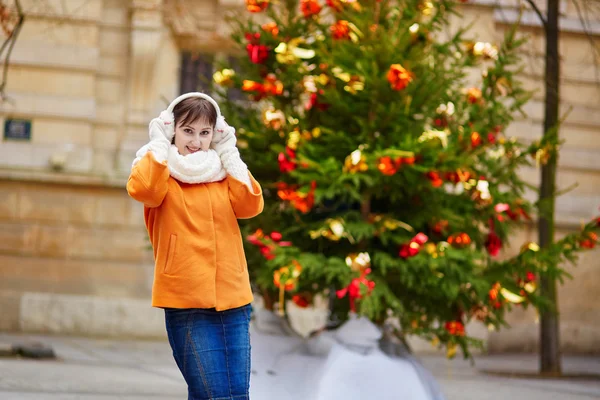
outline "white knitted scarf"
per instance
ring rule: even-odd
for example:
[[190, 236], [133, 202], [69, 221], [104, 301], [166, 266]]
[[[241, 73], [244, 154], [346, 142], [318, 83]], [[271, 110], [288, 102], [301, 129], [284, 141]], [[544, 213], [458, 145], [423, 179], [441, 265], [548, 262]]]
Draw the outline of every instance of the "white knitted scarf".
[[[223, 180], [227, 175], [220, 158], [215, 150], [211, 149], [207, 151], [200, 151], [184, 156], [179, 153], [175, 145], [171, 145], [167, 161], [167, 165], [172, 177], [182, 182], [195, 184], [198, 183], [204, 183], [215, 182]], [[136, 158], [133, 163], [134, 167], [149, 150], [146, 144], [136, 152]]]

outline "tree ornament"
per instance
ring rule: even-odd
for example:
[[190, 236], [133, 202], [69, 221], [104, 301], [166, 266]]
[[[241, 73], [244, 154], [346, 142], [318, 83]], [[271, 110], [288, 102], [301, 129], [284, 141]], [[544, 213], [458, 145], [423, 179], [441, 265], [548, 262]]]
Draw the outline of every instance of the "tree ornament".
[[440, 177], [439, 173], [435, 171], [431, 171], [427, 173], [427, 178], [430, 180], [433, 187], [438, 187], [442, 186], [444, 182]]
[[494, 257], [498, 255], [501, 248], [502, 248], [503, 244], [501, 240], [495, 232], [491, 231], [488, 235], [486, 239], [485, 244], [486, 249], [491, 256]]
[[213, 79], [215, 83], [221, 86], [231, 86], [233, 83], [233, 78], [235, 75], [235, 71], [231, 69], [223, 69], [223, 70], [215, 72], [213, 75]]
[[318, 1], [314, 0], [301, 0], [300, 3], [300, 8], [305, 18], [309, 18], [313, 16], [318, 15], [322, 8]]
[[278, 185], [278, 189], [277, 194], [280, 199], [284, 201], [289, 201], [294, 208], [303, 213], [306, 213], [310, 211], [314, 205], [314, 193], [316, 189], [316, 183], [317, 182], [313, 181], [308, 192], [306, 193], [302, 193], [297, 191], [294, 186], [289, 186], [285, 183], [281, 182]]
[[368, 170], [368, 166], [366, 162], [366, 157], [362, 153], [361, 149], [357, 149], [348, 156], [345, 161], [343, 171], [348, 173], [354, 174], [358, 172], [363, 172]]
[[500, 291], [502, 288], [500, 283], [496, 282], [492, 287], [489, 292], [488, 295], [490, 301], [492, 305], [495, 309], [498, 309], [502, 307], [502, 304], [499, 298]]
[[252, 63], [259, 64], [263, 64], [267, 59], [269, 55], [269, 48], [265, 45], [259, 43], [261, 35], [259, 32], [253, 34], [248, 32], [245, 36], [247, 41], [250, 42], [246, 46], [247, 53]]
[[448, 238], [448, 243], [454, 247], [460, 249], [468, 247], [471, 243], [471, 239], [467, 233], [461, 232], [463, 233], [460, 233], [454, 234], [449, 237]]
[[389, 176], [393, 175], [397, 172], [399, 167], [401, 164], [401, 159], [394, 161], [390, 156], [384, 156], [379, 159], [377, 167], [380, 172], [385, 175]]
[[279, 153], [278, 158], [279, 165], [281, 173], [288, 173], [295, 170], [297, 166], [296, 155], [295, 151], [286, 146], [285, 153]]
[[470, 140], [471, 138], [471, 145], [474, 149], [475, 148], [481, 145], [482, 141], [482, 139], [479, 133], [477, 132], [472, 132], [471, 135]]
[[491, 44], [486, 42], [466, 42], [467, 52], [473, 56], [482, 58], [485, 60], [498, 60], [498, 50], [497, 46]]
[[338, 20], [335, 24], [330, 27], [330, 30], [332, 34], [333, 39], [338, 40], [345, 40], [350, 39], [350, 29], [349, 22], [345, 20]]
[[310, 301], [308, 296], [300, 294], [297, 294], [292, 296], [292, 300], [298, 307], [302, 308], [306, 308], [310, 305]]
[[482, 98], [482, 91], [478, 88], [471, 88], [466, 91], [467, 99], [469, 103], [474, 104], [480, 102]]
[[400, 257], [405, 259], [411, 257], [416, 256], [420, 250], [422, 245], [423, 245], [428, 241], [428, 237], [423, 233], [418, 233], [415, 237], [414, 236], [408, 244], [404, 244], [400, 247], [399, 254]]
[[438, 140], [444, 149], [448, 146], [448, 137], [451, 132], [444, 130], [445, 131], [435, 130], [429, 130], [422, 133], [422, 135], [418, 138], [418, 142], [421, 143], [434, 140]]
[[270, 95], [281, 95], [283, 92], [283, 83], [276, 79], [276, 76], [273, 74], [268, 74], [263, 83], [261, 83], [249, 80], [244, 80], [242, 83], [242, 90], [248, 92], [257, 92], [253, 97], [256, 102]]
[[450, 335], [455, 336], [465, 336], [465, 328], [462, 322], [458, 321], [450, 321], [445, 323], [445, 329]]
[[316, 239], [320, 237], [323, 237], [336, 242], [343, 238], [347, 238], [351, 243], [355, 243], [353, 237], [345, 230], [344, 226], [344, 222], [340, 217], [335, 219], [327, 219], [325, 222], [327, 227], [326, 228], [310, 231], [308, 232], [312, 240]]
[[263, 122], [265, 125], [267, 127], [274, 130], [279, 130], [285, 125], [286, 121], [285, 114], [280, 110], [276, 110], [271, 108], [263, 111]]
[[274, 37], [277, 37], [279, 33], [279, 29], [278, 25], [274, 22], [270, 22], [262, 25], [261, 28], [264, 32], [268, 33]]
[[448, 342], [447, 345], [446, 357], [449, 359], [450, 359], [454, 358], [457, 352], [457, 345], [453, 342]]
[[392, 64], [389, 70], [387, 75], [387, 79], [390, 84], [392, 89], [398, 91], [405, 89], [409, 83], [413, 81], [413, 74], [402, 66], [401, 64]]
[[359, 272], [361, 274], [365, 273], [365, 271], [371, 267], [371, 260], [369, 255], [366, 251], [361, 253], [352, 253], [347, 256], [345, 260], [347, 266], [355, 272]]
[[246, 0], [246, 7], [248, 11], [252, 13], [256, 13], [264, 11], [269, 5], [270, 4], [270, 0]]
[[361, 272], [360, 277], [352, 279], [349, 285], [343, 289], [336, 291], [337, 297], [341, 299], [347, 295], [349, 296], [350, 306], [351, 311], [356, 312], [356, 300], [360, 299], [364, 296], [361, 292], [361, 287], [366, 288], [368, 296], [371, 293], [375, 286], [375, 282], [368, 279], [365, 277], [371, 272], [371, 268], [366, 268]]
[[298, 62], [299, 59], [312, 59], [315, 55], [315, 51], [310, 49], [301, 48], [297, 47], [305, 41], [300, 38], [295, 38], [286, 43], [282, 42], [273, 50], [276, 54], [276, 58], [279, 63], [286, 64], [292, 64]]
[[598, 241], [598, 237], [596, 233], [594, 232], [587, 232], [589, 233], [585, 234], [584, 239], [580, 241], [580, 246], [584, 248], [591, 249], [593, 249]]
[[301, 265], [295, 260], [293, 260], [291, 265], [282, 267], [273, 273], [273, 282], [276, 287], [279, 288], [279, 315], [284, 316], [284, 297], [285, 291], [291, 291], [296, 289], [299, 275], [300, 276], [302, 269]]

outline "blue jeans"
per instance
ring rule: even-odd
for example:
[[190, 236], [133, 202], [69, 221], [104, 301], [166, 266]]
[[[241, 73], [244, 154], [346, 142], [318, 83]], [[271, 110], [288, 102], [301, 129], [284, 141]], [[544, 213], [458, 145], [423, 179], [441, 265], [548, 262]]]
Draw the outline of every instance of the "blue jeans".
[[247, 305], [242, 307], [218, 312], [214, 309], [165, 309], [166, 329], [175, 360], [188, 386], [188, 400], [248, 400], [251, 368], [251, 351], [249, 329], [251, 306]]

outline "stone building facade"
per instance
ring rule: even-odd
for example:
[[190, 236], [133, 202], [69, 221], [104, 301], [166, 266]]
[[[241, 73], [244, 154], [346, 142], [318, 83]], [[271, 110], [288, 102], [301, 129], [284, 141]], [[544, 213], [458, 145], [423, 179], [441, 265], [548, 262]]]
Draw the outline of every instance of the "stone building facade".
[[[0, 330], [96, 335], [162, 337], [164, 333], [161, 311], [150, 308], [153, 263], [146, 239], [141, 206], [130, 199], [124, 189], [134, 152], [147, 140], [147, 122], [159, 113], [173, 97], [198, 85], [197, 74], [211, 76], [213, 58], [228, 56], [229, 43], [224, 15], [244, 8], [242, 0], [22, 0], [27, 18], [14, 49], [8, 74], [7, 100], [0, 105], [0, 249]], [[590, 39], [600, 50], [600, 23], [590, 22], [590, 36], [585, 34], [572, 3], [562, 3], [561, 38], [562, 74], [561, 88], [562, 110], [571, 109], [560, 133], [567, 140], [560, 157], [559, 187], [564, 188], [578, 181], [579, 186], [558, 199], [556, 208], [561, 233], [567, 232], [598, 213], [600, 202], [600, 123], [599, 55], [591, 50]], [[600, 289], [599, 251], [586, 252], [573, 270], [574, 279], [560, 288], [563, 348], [569, 352], [593, 352], [600, 347], [600, 306], [593, 300]], [[542, 134], [543, 106], [543, 36], [533, 13], [525, 12], [522, 29], [533, 36], [525, 51], [529, 66], [523, 75], [528, 87], [539, 90], [526, 108], [528, 115], [511, 126], [509, 134], [533, 140]], [[517, 16], [513, 0], [473, 0], [464, 6], [462, 23], [474, 21], [474, 31], [483, 42], [498, 39]], [[535, 314], [516, 312], [511, 315], [512, 329], [498, 333], [480, 332], [493, 351], [535, 350], [538, 328]], [[514, 241], [516, 248], [525, 239], [536, 240], [535, 227], [528, 227]], [[29, 138], [13, 138], [5, 130], [20, 127], [30, 133]], [[530, 181], [537, 182], [539, 170], [522, 171]]]

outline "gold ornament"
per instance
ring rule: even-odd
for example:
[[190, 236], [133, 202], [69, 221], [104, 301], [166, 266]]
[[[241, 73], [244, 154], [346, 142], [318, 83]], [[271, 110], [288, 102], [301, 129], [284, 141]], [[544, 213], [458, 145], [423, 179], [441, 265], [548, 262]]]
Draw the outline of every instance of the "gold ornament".
[[339, 67], [334, 67], [336, 68], [332, 68], [332, 72], [336, 78], [337, 78], [348, 84], [344, 88], [346, 91], [352, 94], [356, 94], [358, 91], [362, 91], [364, 88], [364, 78], [357, 75], [350, 75], [349, 73], [345, 72]]
[[338, 241], [345, 237], [352, 243], [354, 243], [353, 237], [347, 232], [346, 232], [343, 224], [343, 220], [338, 218], [339, 219], [328, 219], [324, 222], [329, 226], [327, 228], [311, 231], [309, 233], [312, 240], [316, 239], [320, 237], [323, 237], [333, 241]]
[[423, 132], [423, 134], [418, 138], [418, 142], [422, 143], [423, 142], [430, 141], [434, 139], [438, 139], [441, 144], [443, 148], [446, 148], [448, 144], [448, 139], [449, 133], [448, 131], [430, 130], [429, 131]]
[[359, 172], [363, 172], [368, 170], [368, 166], [366, 162], [366, 158], [360, 149], [351, 153], [346, 159], [344, 165], [343, 172], [349, 172], [353, 174]]
[[371, 262], [369, 254], [367, 252], [357, 253], [353, 253], [347, 256], [345, 260], [347, 266], [353, 270], [353, 271], [361, 273], [365, 273], [367, 269], [371, 267]]
[[296, 62], [300, 59], [309, 59], [313, 58], [316, 54], [314, 50], [306, 49], [297, 46], [305, 42], [300, 38], [291, 39], [288, 43], [282, 42], [273, 50], [276, 54], [276, 58], [279, 63], [286, 64], [291, 64]]
[[528, 242], [523, 245], [520, 250], [521, 254], [527, 251], [538, 252], [540, 249], [539, 245], [533, 242]]
[[467, 47], [467, 51], [474, 56], [481, 57], [485, 59], [494, 60], [498, 60], [498, 50], [497, 46], [491, 44], [486, 42], [470, 42], [466, 43]]
[[525, 299], [525, 298], [514, 293], [510, 291], [505, 288], [501, 288], [500, 291], [501, 295], [509, 302], [516, 304], [521, 303], [526, 300]]
[[286, 119], [284, 114], [282, 110], [268, 109], [263, 113], [263, 121], [266, 126], [274, 130], [278, 130], [282, 128], [286, 123]]
[[454, 358], [457, 352], [457, 345], [454, 343], [448, 343], [447, 346], [446, 358], [450, 359]]
[[216, 72], [213, 74], [213, 78], [214, 82], [221, 86], [230, 86], [233, 82], [233, 78], [235, 75], [235, 71], [231, 69], [225, 69]]

